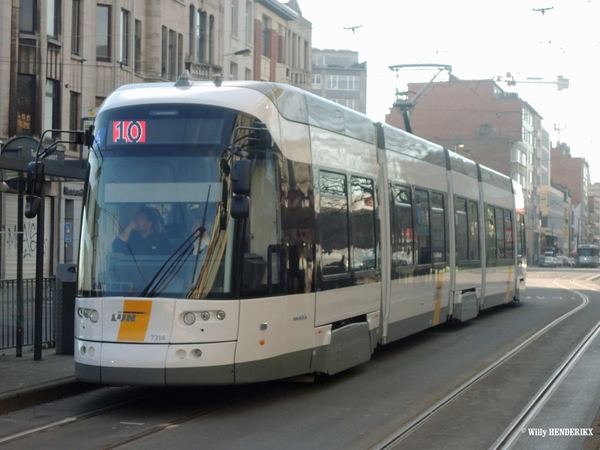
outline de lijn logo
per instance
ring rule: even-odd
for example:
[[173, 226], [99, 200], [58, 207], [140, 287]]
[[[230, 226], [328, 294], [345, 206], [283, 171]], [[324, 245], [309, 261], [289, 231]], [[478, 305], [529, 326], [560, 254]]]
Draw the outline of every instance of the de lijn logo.
[[115, 314], [112, 314], [111, 321], [114, 322], [136, 322], [138, 316], [141, 316], [147, 314], [146, 312], [134, 311], [120, 311]]

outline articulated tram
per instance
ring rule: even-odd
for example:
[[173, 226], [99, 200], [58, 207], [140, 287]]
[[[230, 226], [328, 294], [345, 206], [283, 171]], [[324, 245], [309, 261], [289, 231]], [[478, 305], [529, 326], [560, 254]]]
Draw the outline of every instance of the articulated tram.
[[368, 361], [377, 347], [447, 321], [465, 321], [475, 318], [481, 310], [517, 300], [526, 285], [524, 205], [522, 188], [509, 178], [439, 146], [314, 95], [286, 85], [263, 82], [195, 82], [183, 76], [177, 83], [138, 84], [121, 87], [106, 99], [94, 123], [94, 142], [89, 155], [90, 173], [83, 214], [75, 320], [75, 371], [77, 380], [113, 385], [221, 385], [258, 382], [307, 374], [333, 374]]

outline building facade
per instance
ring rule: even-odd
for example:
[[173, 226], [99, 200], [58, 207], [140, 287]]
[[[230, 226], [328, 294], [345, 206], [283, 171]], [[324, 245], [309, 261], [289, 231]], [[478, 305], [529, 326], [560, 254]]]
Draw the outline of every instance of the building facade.
[[[98, 108], [110, 93], [125, 83], [175, 81], [184, 70], [189, 70], [194, 80], [227, 79], [277, 81], [310, 89], [310, 57], [312, 24], [302, 16], [297, 0], [291, 0], [288, 5], [273, 0], [7, 0], [0, 2], [0, 98], [0, 141], [5, 142], [16, 136], [29, 136], [47, 145], [58, 139], [68, 139], [69, 135], [57, 132], [43, 134], [45, 130], [81, 130], [92, 121]], [[53, 274], [55, 264], [76, 261], [79, 236], [79, 221], [83, 188], [82, 183], [47, 183], [46, 207], [45, 274]], [[12, 277], [12, 261], [23, 257], [26, 278], [34, 275], [35, 254], [17, 255], [15, 245], [17, 193], [4, 183], [0, 183], [0, 278]], [[67, 143], [58, 147], [62, 159], [86, 158], [86, 150]], [[27, 241], [35, 247], [35, 219], [26, 219]]]
[[551, 180], [552, 184], [559, 184], [566, 187], [571, 191], [574, 214], [574, 225], [576, 240], [576, 244], [585, 243], [592, 243], [592, 234], [590, 229], [588, 199], [588, 187], [590, 184], [590, 176], [589, 165], [585, 158], [576, 157], [572, 157], [570, 153], [570, 148], [567, 144], [559, 142], [556, 146], [551, 149]]
[[362, 113], [366, 115], [367, 87], [367, 62], [359, 63], [359, 56], [358, 52], [347, 50], [328, 50], [312, 49], [312, 69], [311, 90], [315, 94]]

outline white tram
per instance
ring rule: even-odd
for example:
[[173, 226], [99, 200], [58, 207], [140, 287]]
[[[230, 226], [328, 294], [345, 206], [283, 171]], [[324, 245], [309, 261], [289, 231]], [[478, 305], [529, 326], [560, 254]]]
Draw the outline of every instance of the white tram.
[[[75, 320], [75, 378], [96, 383], [123, 385], [204, 385], [249, 383], [313, 373], [334, 374], [369, 360], [376, 347], [449, 320], [465, 321], [477, 317], [479, 310], [517, 300], [525, 282], [525, 233], [522, 189], [507, 177], [431, 143], [291, 86], [261, 82], [230, 82], [217, 86], [210, 82], [193, 82], [182, 77], [177, 83], [140, 84], [121, 87], [106, 99], [96, 119], [83, 219]], [[144, 247], [121, 238], [142, 208], [153, 227], [154, 240]], [[169, 252], [159, 251], [167, 239]]]

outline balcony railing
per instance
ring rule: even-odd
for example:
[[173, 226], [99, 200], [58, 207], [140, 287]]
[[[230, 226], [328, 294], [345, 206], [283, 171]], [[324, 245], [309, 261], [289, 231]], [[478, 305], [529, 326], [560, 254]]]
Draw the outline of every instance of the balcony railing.
[[216, 75], [222, 75], [222, 67], [217, 65], [206, 63], [202, 63], [194, 61], [185, 61], [185, 67], [190, 73], [190, 74], [194, 80], [213, 80]]

